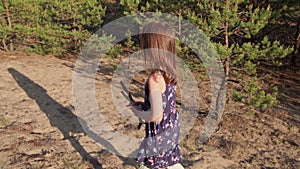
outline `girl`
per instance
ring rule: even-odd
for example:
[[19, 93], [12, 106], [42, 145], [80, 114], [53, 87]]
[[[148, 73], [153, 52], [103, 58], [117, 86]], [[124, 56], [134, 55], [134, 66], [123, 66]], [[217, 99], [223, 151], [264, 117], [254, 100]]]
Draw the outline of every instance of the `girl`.
[[152, 168], [156, 169], [160, 168], [175, 169], [184, 169], [180, 163], [182, 159], [181, 150], [179, 146], [179, 132], [180, 128], [178, 115], [175, 98], [176, 91], [177, 74], [175, 66], [175, 36], [170, 25], [166, 23], [156, 22], [146, 24], [140, 37], [142, 47], [147, 65], [151, 67], [152, 71], [147, 80], [145, 86], [145, 94], [144, 103], [141, 108], [134, 104], [132, 108], [135, 115], [145, 120], [146, 122], [146, 129], [145, 127], [146, 136], [141, 145], [138, 153], [137, 162], [142, 164], [140, 168]]

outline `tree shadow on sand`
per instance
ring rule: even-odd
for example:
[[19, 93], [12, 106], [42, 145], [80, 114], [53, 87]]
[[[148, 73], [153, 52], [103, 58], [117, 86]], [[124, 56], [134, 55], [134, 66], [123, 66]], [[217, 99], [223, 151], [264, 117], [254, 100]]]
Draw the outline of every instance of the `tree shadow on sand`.
[[[38, 105], [43, 112], [47, 115], [52, 126], [57, 127], [62, 133], [65, 139], [69, 140], [71, 144], [74, 148], [81, 156], [85, 160], [89, 162], [93, 167], [97, 169], [101, 169], [102, 167], [101, 165], [95, 157], [91, 157], [89, 153], [85, 150], [75, 137], [69, 135], [70, 132], [77, 133], [83, 133], [87, 132], [83, 130], [83, 126], [86, 130], [87, 127], [81, 125], [87, 125], [80, 119], [67, 108], [63, 106], [56, 101], [48, 95], [46, 90], [44, 88], [37, 84], [21, 73], [13, 68], [8, 68], [9, 73], [11, 74], [17, 83], [26, 93], [31, 99], [35, 100]], [[106, 142], [104, 139], [95, 134], [92, 135], [93, 139], [100, 140]], [[90, 135], [93, 132], [88, 131]], [[78, 121], [81, 120], [81, 123]]]

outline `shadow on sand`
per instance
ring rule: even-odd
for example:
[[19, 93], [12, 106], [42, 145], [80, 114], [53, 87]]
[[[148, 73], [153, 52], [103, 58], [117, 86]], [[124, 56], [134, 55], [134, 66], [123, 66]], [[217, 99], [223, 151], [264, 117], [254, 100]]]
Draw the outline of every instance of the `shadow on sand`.
[[76, 115], [72, 113], [69, 109], [63, 106], [56, 101], [48, 95], [46, 90], [42, 87], [37, 84], [21, 73], [13, 68], [8, 68], [9, 73], [11, 74], [17, 83], [26, 93], [31, 99], [35, 100], [38, 105], [43, 112], [47, 115], [52, 126], [57, 127], [63, 135], [65, 139], [69, 140], [71, 144], [74, 148], [81, 156], [85, 161], [89, 161], [92, 166], [97, 169], [102, 169], [101, 165], [96, 158], [90, 156], [90, 155], [82, 146], [77, 139], [69, 135], [70, 132], [77, 133], [85, 133]]

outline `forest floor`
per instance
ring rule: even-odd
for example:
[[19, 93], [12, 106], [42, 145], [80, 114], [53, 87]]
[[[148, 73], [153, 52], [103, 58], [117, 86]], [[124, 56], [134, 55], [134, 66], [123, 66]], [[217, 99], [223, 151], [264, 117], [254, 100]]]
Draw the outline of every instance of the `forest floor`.
[[[133, 159], [115, 155], [84, 133], [75, 112], [72, 91], [72, 81], [74, 65], [74, 59], [64, 60], [51, 56], [27, 55], [23, 53], [5, 53], [1, 52], [0, 58], [0, 168], [6, 169], [27, 168], [53, 168], [57, 169], [74, 168], [132, 169], [136, 167]], [[219, 130], [212, 135], [206, 144], [200, 144], [197, 140], [206, 115], [200, 113], [193, 127], [186, 138], [181, 141], [183, 156], [183, 166], [188, 169], [253, 168], [300, 169], [300, 71], [285, 69], [267, 71], [273, 79], [269, 82], [275, 84], [279, 87], [278, 104], [264, 112], [249, 113], [249, 109], [245, 105], [228, 100], [220, 124]], [[112, 102], [111, 93], [111, 80], [114, 68], [109, 59], [104, 59], [101, 64], [96, 79], [96, 97], [101, 111], [106, 112], [105, 117], [117, 131], [127, 134], [142, 135], [142, 130], [136, 130], [134, 122], [130, 122], [118, 115], [115, 106]], [[205, 93], [209, 87], [208, 83], [200, 82], [201, 101], [209, 99], [209, 93]], [[203, 109], [207, 109], [204, 102], [199, 104]], [[232, 84], [228, 83], [228, 93], [232, 88]]]

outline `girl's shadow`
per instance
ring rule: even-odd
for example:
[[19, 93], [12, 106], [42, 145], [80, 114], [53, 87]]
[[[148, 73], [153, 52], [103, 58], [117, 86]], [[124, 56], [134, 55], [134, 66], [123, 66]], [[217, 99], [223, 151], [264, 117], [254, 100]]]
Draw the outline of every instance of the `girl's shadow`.
[[[31, 99], [35, 100], [38, 105], [42, 111], [46, 114], [50, 121], [51, 125], [57, 127], [62, 133], [65, 139], [69, 140], [71, 144], [77, 152], [81, 155], [84, 160], [88, 161], [92, 164], [94, 168], [102, 168], [101, 164], [100, 164], [96, 158], [90, 156], [90, 155], [82, 146], [75, 137], [72, 136], [68, 133], [85, 133], [82, 127], [85, 127], [85, 123], [80, 123], [76, 115], [72, 113], [69, 109], [63, 106], [56, 101], [48, 95], [46, 90], [42, 87], [37, 84], [21, 73], [13, 68], [8, 68], [9, 73], [11, 74], [17, 83], [26, 93]], [[100, 136], [94, 135], [98, 140], [101, 139], [104, 141]]]

